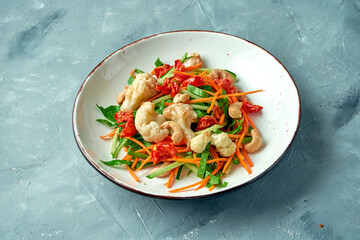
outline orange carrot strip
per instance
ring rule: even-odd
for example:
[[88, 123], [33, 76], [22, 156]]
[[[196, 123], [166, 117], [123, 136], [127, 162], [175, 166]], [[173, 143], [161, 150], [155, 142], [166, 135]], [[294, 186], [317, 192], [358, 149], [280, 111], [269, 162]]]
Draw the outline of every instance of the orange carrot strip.
[[216, 98], [220, 93], [221, 92], [217, 92], [214, 96], [211, 104], [207, 111], [207, 113], [210, 113], [215, 104], [216, 100]]
[[[141, 149], [134, 152], [138, 153], [145, 153], [147, 151], [145, 149]], [[150, 147], [151, 147], [151, 146], [150, 145]]]
[[230, 164], [234, 155], [234, 154], [228, 158], [226, 162], [222, 171], [224, 174], [226, 170]]
[[199, 74], [199, 76], [202, 76], [206, 74], [207, 72], [207, 70]]
[[137, 172], [143, 168], [145, 164], [151, 161], [151, 157], [149, 156], [146, 160], [142, 162], [142, 164], [138, 167], [140, 168], [136, 168], [138, 169], [134, 172]]
[[211, 191], [217, 186], [215, 185], [217, 184], [213, 185], [209, 188], [209, 191]]
[[167, 158], [169, 159], [165, 159], [161, 161], [166, 161], [166, 162], [168, 161], [172, 161], [185, 162], [193, 163], [200, 160], [201, 158], [188, 159], [182, 158]]
[[[204, 180], [202, 180], [200, 181], [195, 183], [187, 186], [176, 189], [174, 189], [169, 191], [170, 193], [174, 193], [178, 192], [183, 191], [196, 186], [202, 183]], [[208, 177], [210, 178], [209, 175]]]
[[172, 188], [170, 187], [172, 186], [174, 177], [175, 169], [172, 169], [170, 173], [169, 179], [167, 183], [166, 182], [166, 187], [168, 188]]
[[246, 164], [243, 157], [240, 153], [238, 149], [236, 151], [236, 153], [235, 153], [239, 160], [241, 165], [245, 168], [248, 173], [249, 174], [253, 173], [252, 172], [248, 165]]
[[200, 62], [200, 63], [194, 66], [191, 66], [185, 67], [185, 71], [191, 71], [202, 66], [202, 62]]
[[227, 135], [231, 138], [236, 138], [234, 139], [241, 138], [241, 135], [229, 134]]
[[247, 119], [248, 121], [254, 129], [258, 130], [253, 122], [250, 118], [248, 114], [246, 114], [245, 110], [244, 112], [245, 114], [244, 115]]
[[137, 140], [131, 137], [126, 137], [126, 139], [130, 140], [136, 143], [144, 149], [146, 150], [146, 151], [149, 155], [150, 156], [151, 156], [151, 152], [149, 150], [144, 144]]
[[215, 93], [208, 91], [204, 89], [201, 90], [205, 92], [206, 92], [211, 95], [214, 96], [215, 94]]
[[105, 139], [110, 138], [110, 139], [114, 136], [116, 131], [118, 130], [116, 129], [115, 129], [108, 134], [104, 136], [100, 136], [100, 138]]
[[219, 122], [220, 125], [223, 124], [223, 123], [225, 119], [225, 114], [222, 114], [220, 119]]
[[225, 161], [229, 160], [226, 158], [214, 158], [213, 160], [209, 160], [206, 162], [207, 164], [215, 162]]
[[[248, 92], [238, 93], [222, 95], [217, 96], [216, 99], [218, 99], [234, 96], [239, 96], [252, 94], [264, 91], [262, 90], [255, 90], [257, 91], [252, 91]], [[213, 99], [213, 97], [209, 98], [196, 99], [185, 102], [186, 104], [193, 103], [203, 102], [212, 101]]]
[[164, 102], [164, 106], [169, 106], [175, 103]]
[[152, 97], [147, 100], [147, 102], [150, 102], [164, 95], [164, 94], [160, 92], [161, 93], [159, 93]]
[[242, 149], [241, 152], [243, 156], [244, 156], [246, 161], [250, 167], [253, 167], [254, 166], [253, 163], [248, 155], [244, 149]]
[[178, 71], [174, 70], [173, 73], [181, 74], [193, 77], [199, 76], [197, 75], [190, 73]]
[[135, 158], [135, 159], [131, 167], [132, 171], [134, 169], [137, 164], [139, 160], [139, 158]]
[[135, 69], [133, 69], [130, 74], [134, 79], [137, 77], [134, 75]]
[[193, 151], [190, 149], [180, 149], [176, 151], [179, 153], [181, 153]]
[[136, 176], [136, 175], [127, 164], [126, 166], [128, 170], [128, 171], [132, 177], [133, 177], [135, 181], [140, 182], [139, 178]]

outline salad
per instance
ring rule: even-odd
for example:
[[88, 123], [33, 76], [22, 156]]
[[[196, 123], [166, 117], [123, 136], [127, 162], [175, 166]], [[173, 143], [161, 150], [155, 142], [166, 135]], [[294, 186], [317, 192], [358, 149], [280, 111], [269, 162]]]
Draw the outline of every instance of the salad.
[[[263, 144], [258, 130], [250, 118], [250, 114], [260, 112], [262, 107], [254, 104], [248, 99], [247, 95], [261, 92], [262, 90], [243, 92], [234, 86], [237, 76], [230, 70], [202, 68], [202, 60], [199, 53], [186, 54], [180, 59], [175, 60], [173, 65], [165, 64], [158, 58], [155, 62], [155, 68], [148, 74], [136, 68], [132, 71], [128, 80], [128, 85], [116, 98], [117, 105], [112, 105], [105, 108], [97, 105], [105, 118], [95, 120], [114, 129], [110, 133], [99, 138], [111, 141], [111, 159], [100, 162], [113, 167], [126, 167], [129, 173], [137, 182], [141, 182], [136, 173], [147, 168], [151, 168], [150, 172], [146, 177], [150, 179], [157, 177], [168, 177], [165, 186], [173, 193], [206, 187], [211, 191], [216, 187], [227, 187], [226, 177], [234, 167], [243, 167], [250, 175], [254, 166], [248, 154], [260, 150]], [[193, 184], [174, 189], [171, 188], [177, 180], [176, 185], [181, 186], [181, 180], [191, 174], [195, 175], [200, 179]], [[123, 149], [127, 154], [122, 158], [118, 158], [119, 153]]]

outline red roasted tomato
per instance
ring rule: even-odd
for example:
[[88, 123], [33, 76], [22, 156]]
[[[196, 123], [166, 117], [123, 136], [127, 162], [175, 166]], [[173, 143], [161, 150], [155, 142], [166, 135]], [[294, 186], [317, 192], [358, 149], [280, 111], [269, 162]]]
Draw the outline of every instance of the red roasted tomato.
[[250, 113], [258, 112], [264, 107], [257, 105], [253, 105], [249, 103], [244, 100], [241, 102], [243, 103], [242, 108], [246, 111]]
[[205, 116], [201, 118], [200, 118], [198, 122], [197, 126], [195, 130], [202, 130], [207, 128], [213, 125], [217, 124], [217, 119], [213, 116]]
[[168, 158], [172, 158], [176, 156], [177, 151], [170, 143], [166, 142], [162, 142], [157, 144], [153, 147], [151, 154], [151, 156], [155, 164], [163, 160]]

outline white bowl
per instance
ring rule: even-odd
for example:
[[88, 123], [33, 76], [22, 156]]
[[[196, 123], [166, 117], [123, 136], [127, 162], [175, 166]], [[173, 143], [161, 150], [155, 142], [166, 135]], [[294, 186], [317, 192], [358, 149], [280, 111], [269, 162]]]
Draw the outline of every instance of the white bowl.
[[[155, 197], [174, 199], [184, 199], [211, 196], [238, 188], [253, 181], [271, 169], [289, 147], [298, 129], [300, 114], [300, 100], [296, 85], [290, 75], [282, 64], [268, 52], [260, 47], [241, 38], [222, 33], [203, 31], [180, 31], [159, 34], [144, 38], [127, 45], [114, 52], [100, 63], [89, 75], [85, 80], [79, 91], [74, 104], [73, 115], [73, 128], [76, 141], [81, 151], [90, 164], [104, 176], [118, 185], [134, 192]], [[150, 72], [154, 67], [155, 60], [159, 57], [163, 62], [172, 64], [174, 60], [182, 57], [185, 52], [189, 53], [194, 51], [199, 52], [203, 60], [203, 67], [227, 69], [237, 74], [239, 81], [236, 85], [240, 90], [247, 91], [262, 89], [266, 91], [248, 96], [254, 103], [264, 107], [261, 114], [252, 114], [252, 119], [259, 130], [265, 143], [265, 147], [260, 151], [250, 156], [254, 164], [250, 175], [239, 165], [235, 167], [226, 179], [228, 186], [224, 188], [215, 188], [212, 192], [205, 188], [195, 191], [189, 191], [170, 194], [164, 184], [168, 180], [159, 178], [149, 179], [145, 177], [150, 170], [143, 170], [138, 172], [140, 183], [134, 181], [126, 169], [115, 169], [101, 163], [99, 159], [110, 160], [110, 142], [101, 140], [99, 136], [104, 135], [111, 130], [95, 121], [102, 116], [96, 105], [106, 106], [115, 104], [116, 95], [126, 87], [130, 71], [135, 68]], [[192, 173], [188, 178], [184, 178], [180, 181], [175, 181], [173, 188], [185, 186], [200, 180]]]

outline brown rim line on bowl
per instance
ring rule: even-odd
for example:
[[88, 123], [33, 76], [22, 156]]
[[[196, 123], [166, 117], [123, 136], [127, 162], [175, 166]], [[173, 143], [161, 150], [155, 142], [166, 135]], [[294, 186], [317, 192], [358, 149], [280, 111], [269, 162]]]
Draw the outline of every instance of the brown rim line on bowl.
[[[298, 130], [300, 118], [300, 99], [297, 87], [291, 75], [281, 63], [281, 62], [266, 50], [259, 46], [249, 41], [233, 35], [217, 32], [193, 30], [188, 30], [186, 31], [177, 31], [161, 33], [146, 37], [133, 42], [115, 51], [98, 64], [85, 79], [78, 92], [74, 103], [72, 119], [73, 131], [76, 142], [81, 152], [90, 165], [105, 177], [114, 183], [130, 191], [138, 193], [142, 195], [165, 199], [178, 199], [176, 200], [206, 198], [220, 195], [250, 184], [261, 177], [276, 165], [287, 151], [291, 145]], [[268, 54], [271, 58], [277, 62], [286, 73], [291, 80], [293, 85], [295, 88], [297, 95], [298, 110], [296, 127], [291, 138], [282, 154], [264, 171], [254, 178], [239, 185], [226, 189], [226, 188], [221, 191], [211, 192], [204, 195], [186, 196], [179, 196], [175, 194], [160, 195], [144, 192], [134, 187], [132, 187], [121, 182], [116, 179], [99, 166], [89, 155], [81, 142], [78, 129], [76, 123], [76, 113], [80, 97], [88, 81], [95, 71], [111, 58], [113, 55], [118, 53], [123, 50], [136, 44], [152, 38], [177, 33], [183, 34], [190, 33], [218, 34], [220, 36], [225, 36], [235, 38], [239, 40], [244, 41]]]

